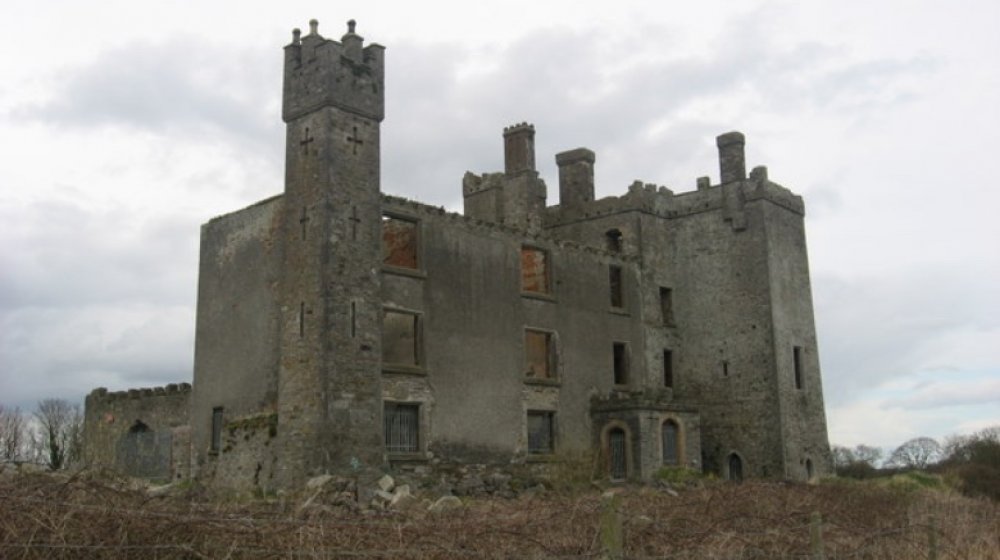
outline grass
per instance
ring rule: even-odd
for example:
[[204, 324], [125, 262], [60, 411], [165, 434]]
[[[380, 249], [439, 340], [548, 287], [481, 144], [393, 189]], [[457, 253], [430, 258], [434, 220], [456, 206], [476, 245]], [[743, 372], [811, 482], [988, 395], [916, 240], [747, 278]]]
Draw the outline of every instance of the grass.
[[[361, 514], [322, 500], [302, 509], [303, 497], [223, 503], [207, 501], [196, 493], [152, 498], [129, 480], [103, 475], [36, 475], [0, 476], [0, 558], [63, 558], [142, 559], [233, 558], [502, 558], [597, 557], [600, 553], [601, 490], [594, 489], [524, 495], [516, 499], [466, 499], [462, 508], [436, 515], [425, 511], [432, 496], [406, 512], [379, 511]], [[757, 482], [703, 484], [673, 493], [653, 487], [627, 486], [617, 488], [626, 558], [809, 558], [811, 517], [820, 513], [825, 558], [927, 558], [932, 532], [941, 558], [1000, 559], [1000, 504], [967, 498], [945, 489], [938, 478], [920, 475], [901, 482], [837, 481], [815, 485]]]

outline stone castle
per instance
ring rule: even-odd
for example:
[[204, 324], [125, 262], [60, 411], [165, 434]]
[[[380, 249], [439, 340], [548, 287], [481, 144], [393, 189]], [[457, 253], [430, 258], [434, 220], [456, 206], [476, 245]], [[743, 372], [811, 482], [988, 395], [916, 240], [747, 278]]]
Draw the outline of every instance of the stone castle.
[[685, 467], [731, 479], [750, 477], [803, 480], [831, 472], [800, 197], [770, 180], [763, 166], [746, 173], [742, 133], [719, 135], [720, 182], [699, 177], [696, 190], [680, 193], [636, 181], [622, 196], [595, 199], [594, 152], [584, 147], [558, 153], [559, 205], [546, 205], [547, 190], [535, 167], [534, 126], [522, 123], [503, 130], [504, 171], [463, 177], [464, 215], [383, 194], [380, 190], [380, 125], [384, 115], [384, 47], [365, 43], [352, 22], [339, 42], [320, 36], [315, 19], [304, 37], [297, 29], [284, 52], [283, 120], [287, 123], [285, 192], [209, 222], [202, 227], [193, 383], [121, 392], [93, 391], [86, 400], [85, 455], [89, 462], [156, 479], [195, 478], [211, 486], [238, 489], [287, 489], [318, 473], [434, 472], [452, 465], [543, 468], [571, 457], [590, 457], [597, 475], [614, 480], [646, 480], [664, 467]]

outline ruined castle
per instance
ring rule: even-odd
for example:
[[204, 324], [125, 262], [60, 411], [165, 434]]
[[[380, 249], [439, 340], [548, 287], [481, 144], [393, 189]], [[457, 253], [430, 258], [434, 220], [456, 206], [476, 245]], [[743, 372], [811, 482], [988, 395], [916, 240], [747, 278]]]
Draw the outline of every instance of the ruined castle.
[[541, 469], [570, 457], [591, 457], [598, 475], [613, 480], [646, 480], [665, 467], [685, 467], [732, 479], [751, 477], [804, 480], [831, 472], [800, 196], [771, 181], [764, 166], [746, 172], [743, 135], [733, 131], [718, 137], [720, 181], [702, 177], [688, 193], [636, 182], [619, 196], [595, 199], [595, 152], [581, 147], [557, 154], [559, 205], [547, 205], [547, 188], [536, 172], [533, 125], [522, 123], [503, 129], [503, 171], [462, 177], [463, 215], [384, 194], [380, 190], [380, 125], [384, 115], [384, 47], [365, 43], [351, 22], [340, 42], [322, 37], [314, 20], [307, 35], [296, 30], [284, 51], [283, 119], [287, 126], [285, 192], [208, 222], [202, 228], [193, 383], [119, 392], [95, 389], [86, 400], [86, 460], [155, 479], [195, 478], [219, 488], [286, 489], [317, 473], [433, 472], [448, 465], [533, 466]]

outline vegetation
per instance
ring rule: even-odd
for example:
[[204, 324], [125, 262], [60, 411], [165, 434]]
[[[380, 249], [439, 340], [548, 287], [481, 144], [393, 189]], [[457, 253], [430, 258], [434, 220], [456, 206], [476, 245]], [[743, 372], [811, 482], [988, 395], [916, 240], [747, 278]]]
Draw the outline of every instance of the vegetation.
[[354, 510], [289, 494], [277, 499], [232, 502], [209, 502], [193, 487], [169, 495], [147, 490], [132, 481], [106, 474], [6, 474], [0, 474], [0, 500], [9, 507], [0, 508], [0, 557], [129, 559], [134, 558], [333, 558], [346, 557], [451, 559], [476, 557], [499, 558], [598, 557], [606, 546], [609, 520], [621, 531], [614, 540], [626, 558], [805, 558], [820, 545], [827, 558], [929, 558], [928, 549], [935, 546], [941, 558], [995, 558], [1000, 530], [1000, 503], [963, 497], [944, 489], [930, 490], [920, 485], [903, 493], [878, 481], [839, 480], [819, 485], [754, 482], [739, 484], [716, 482], [677, 491], [637, 486], [617, 487], [614, 500], [602, 500], [601, 490], [527, 493], [513, 499], [466, 499], [460, 508], [434, 514], [426, 506], [435, 496], [424, 497], [403, 511], [383, 510], [365, 516]]

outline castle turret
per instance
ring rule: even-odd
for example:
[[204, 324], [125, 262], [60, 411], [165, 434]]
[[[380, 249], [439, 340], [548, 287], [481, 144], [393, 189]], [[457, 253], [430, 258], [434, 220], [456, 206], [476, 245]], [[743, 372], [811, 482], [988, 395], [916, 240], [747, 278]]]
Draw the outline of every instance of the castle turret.
[[278, 398], [279, 433], [284, 445], [280, 476], [290, 485], [303, 476], [351, 467], [370, 469], [381, 468], [381, 382], [380, 229], [379, 124], [384, 115], [383, 47], [375, 45], [364, 46], [352, 20], [340, 42], [323, 38], [314, 19], [305, 38], [296, 29], [292, 43], [285, 48], [283, 118], [287, 124], [284, 212], [284, 262], [281, 274], [281, 326]]

